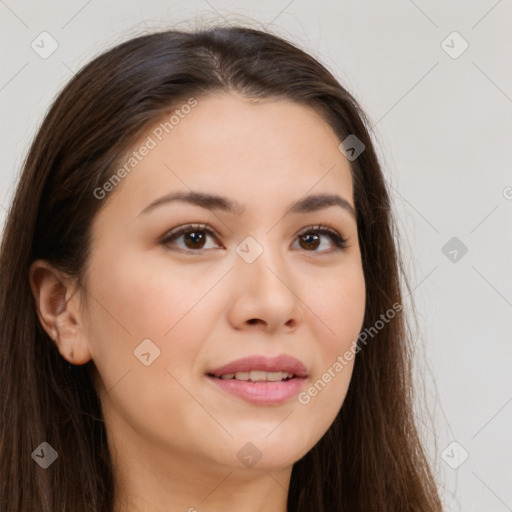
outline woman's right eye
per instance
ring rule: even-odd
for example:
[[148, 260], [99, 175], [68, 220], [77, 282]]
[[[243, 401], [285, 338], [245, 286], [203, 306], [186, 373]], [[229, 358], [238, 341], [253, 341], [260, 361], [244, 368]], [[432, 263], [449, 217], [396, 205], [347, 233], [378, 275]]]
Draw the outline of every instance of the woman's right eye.
[[[208, 237], [215, 239], [217, 238], [216, 233], [206, 225], [202, 224], [189, 224], [187, 225], [180, 226], [167, 233], [161, 243], [161, 244], [167, 247], [176, 247], [179, 249], [187, 251], [196, 252], [203, 249], [222, 248], [218, 245], [211, 247], [205, 247]], [[182, 245], [174, 243], [182, 237]]]

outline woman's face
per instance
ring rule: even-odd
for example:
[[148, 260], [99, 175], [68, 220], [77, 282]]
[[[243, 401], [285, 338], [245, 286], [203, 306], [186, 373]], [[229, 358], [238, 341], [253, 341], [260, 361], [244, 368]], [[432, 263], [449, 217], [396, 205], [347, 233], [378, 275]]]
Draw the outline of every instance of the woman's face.
[[[86, 341], [97, 372], [96, 376], [107, 428], [116, 450], [142, 458], [153, 457], [197, 464], [270, 469], [290, 466], [314, 446], [334, 420], [345, 398], [354, 362], [350, 361], [339, 371], [338, 358], [351, 348], [362, 326], [365, 306], [365, 288], [356, 223], [349, 163], [338, 148], [340, 141], [325, 121], [311, 109], [285, 100], [250, 101], [234, 94], [198, 98], [196, 107], [181, 110], [178, 122], [163, 128], [159, 121], [134, 147], [125, 177], [108, 194], [93, 224], [92, 251], [86, 276]], [[176, 193], [196, 195], [196, 200], [169, 200]], [[340, 196], [340, 203], [313, 198], [320, 195]], [[187, 228], [185, 233], [170, 235], [173, 229], [191, 224], [201, 224]], [[338, 247], [336, 236], [346, 239], [346, 247]], [[334, 235], [317, 227], [324, 224]], [[316, 391], [307, 391], [316, 383]]]

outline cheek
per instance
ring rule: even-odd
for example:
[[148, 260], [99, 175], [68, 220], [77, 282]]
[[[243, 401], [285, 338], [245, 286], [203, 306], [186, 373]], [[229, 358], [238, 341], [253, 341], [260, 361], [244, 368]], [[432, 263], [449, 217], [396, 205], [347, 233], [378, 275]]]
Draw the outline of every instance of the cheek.
[[317, 332], [316, 341], [322, 344], [322, 353], [332, 359], [334, 354], [338, 355], [341, 351], [345, 351], [357, 337], [361, 329], [364, 318], [366, 301], [364, 276], [362, 269], [359, 265], [354, 264], [342, 269], [337, 275], [323, 276], [316, 280], [317, 285], [313, 292], [308, 292], [308, 305], [316, 317], [316, 321], [312, 323], [323, 333]]
[[118, 255], [115, 266], [105, 267], [91, 266], [91, 275], [96, 276], [90, 284], [93, 306], [90, 338], [92, 345], [93, 357], [105, 381], [114, 381], [130, 368], [138, 368], [141, 363], [136, 357], [140, 343], [148, 339], [156, 346], [148, 345], [158, 356], [155, 360], [155, 365], [188, 375], [201, 346], [201, 340], [206, 340], [215, 320], [222, 314], [216, 308], [220, 301], [216, 301], [216, 284], [227, 271], [220, 268], [200, 270], [196, 268], [172, 265], [167, 260], [154, 258], [145, 260]]
[[[93, 346], [93, 359], [101, 378], [100, 390], [105, 413], [112, 425], [129, 424], [146, 437], [159, 436], [164, 432], [174, 431], [183, 437], [198, 430], [193, 418], [203, 413], [186, 390], [191, 388], [190, 380], [195, 368], [195, 363], [214, 322], [221, 313], [215, 309], [216, 299], [214, 286], [226, 272], [221, 270], [190, 273], [153, 262], [151, 266], [121, 259], [107, 271], [93, 273], [95, 280], [91, 284], [91, 294], [99, 299], [92, 302], [90, 339]], [[178, 422], [175, 411], [185, 411]]]
[[316, 418], [318, 431], [324, 431], [328, 429], [341, 408], [351, 380], [355, 356], [355, 344], [363, 324], [366, 300], [364, 275], [360, 266], [355, 265], [349, 269], [345, 269], [334, 279], [327, 281], [317, 280], [318, 286], [315, 292], [309, 294], [308, 304], [312, 310], [311, 323], [316, 329], [314, 336], [316, 342], [317, 354], [314, 375], [310, 384], [298, 398], [300, 403]]

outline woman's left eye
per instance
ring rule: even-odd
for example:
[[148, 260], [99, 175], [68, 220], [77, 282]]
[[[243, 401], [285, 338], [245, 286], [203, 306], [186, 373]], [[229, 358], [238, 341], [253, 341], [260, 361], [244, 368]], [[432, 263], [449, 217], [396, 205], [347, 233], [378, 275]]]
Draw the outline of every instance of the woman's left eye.
[[[205, 224], [190, 224], [188, 225], [180, 226], [167, 233], [161, 244], [167, 246], [173, 245], [180, 249], [191, 252], [197, 252], [202, 249], [223, 248], [221, 244], [216, 243], [213, 247], [208, 247], [206, 242], [208, 237], [217, 240], [217, 234]], [[297, 236], [297, 241], [301, 248], [309, 252], [321, 252], [319, 253], [339, 251], [347, 247], [346, 240], [335, 230], [327, 226], [318, 225], [309, 227], [301, 231]], [[323, 248], [322, 238], [329, 238], [333, 248]], [[175, 243], [182, 237], [182, 244]]]
[[[347, 248], [347, 241], [335, 230], [327, 226], [318, 225], [316, 226], [308, 227], [297, 235], [301, 247], [306, 249], [309, 252], [315, 252], [328, 253], [338, 251]], [[322, 245], [321, 237], [328, 237], [331, 241], [331, 245], [334, 245], [334, 248], [321, 250], [315, 250]]]

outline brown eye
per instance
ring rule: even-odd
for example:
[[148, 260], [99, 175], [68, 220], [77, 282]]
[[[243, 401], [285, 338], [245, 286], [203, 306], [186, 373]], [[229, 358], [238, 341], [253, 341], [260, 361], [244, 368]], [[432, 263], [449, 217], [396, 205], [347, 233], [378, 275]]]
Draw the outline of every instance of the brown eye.
[[[307, 228], [297, 235], [299, 241], [300, 247], [308, 252], [329, 253], [344, 249], [347, 247], [346, 240], [335, 230], [326, 226], [318, 225]], [[329, 238], [331, 242], [331, 248], [316, 250], [323, 245], [323, 237]]]
[[199, 249], [203, 247], [205, 243], [206, 238], [204, 235], [204, 233], [198, 230], [194, 230], [183, 235], [184, 237], [185, 244], [188, 248], [193, 249]]
[[191, 225], [180, 226], [170, 231], [161, 242], [162, 245], [187, 251], [192, 251], [199, 252], [203, 249], [207, 250], [212, 248], [221, 247], [219, 243], [214, 243], [213, 247], [205, 247], [209, 238], [217, 240], [215, 232], [207, 226], [201, 224]]
[[314, 251], [320, 244], [320, 238], [317, 234], [307, 233], [309, 234], [302, 235], [300, 236], [301, 244], [302, 247], [307, 250], [313, 249]]

